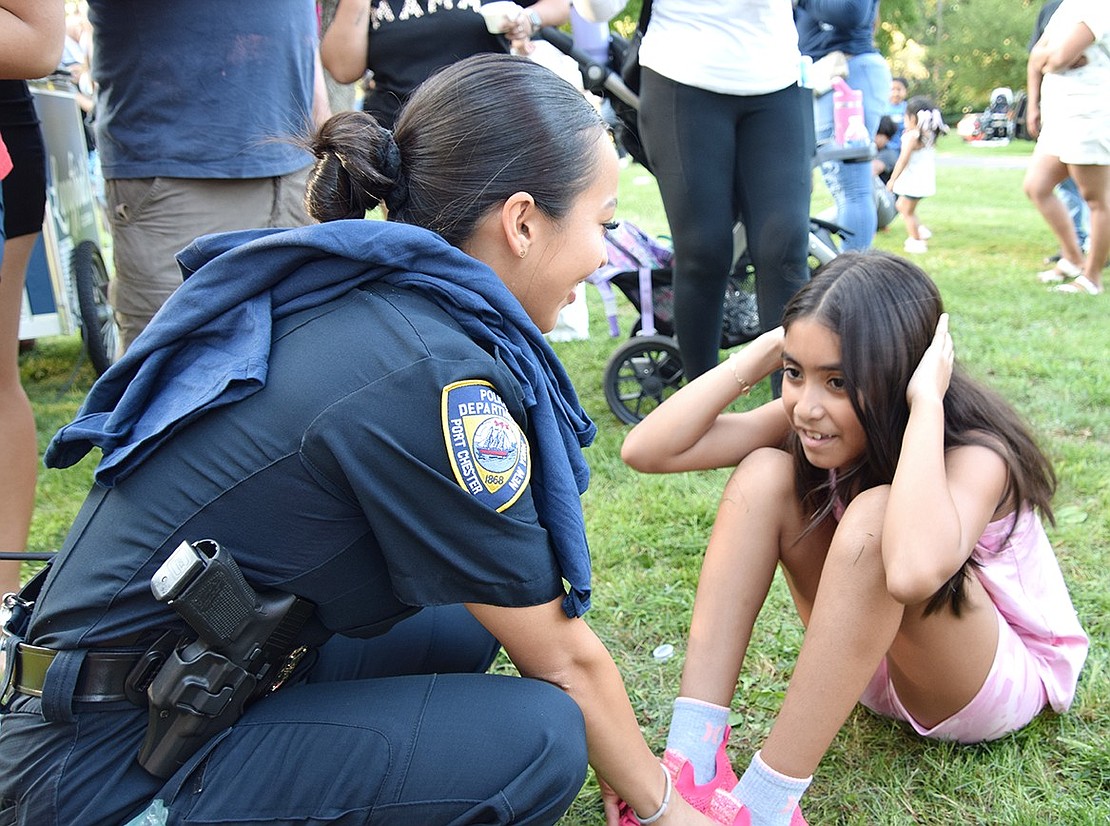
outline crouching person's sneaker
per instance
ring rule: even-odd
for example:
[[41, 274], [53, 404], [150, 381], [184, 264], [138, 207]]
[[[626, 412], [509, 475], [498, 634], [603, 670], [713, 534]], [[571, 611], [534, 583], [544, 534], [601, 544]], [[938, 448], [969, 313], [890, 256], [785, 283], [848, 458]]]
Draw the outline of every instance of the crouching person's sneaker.
[[[715, 791], [706, 812], [707, 816], [716, 823], [726, 826], [751, 826], [752, 821], [749, 809], [738, 801], [725, 789], [721, 788]], [[795, 806], [789, 822], [791, 826], [808, 826], [799, 807]]]

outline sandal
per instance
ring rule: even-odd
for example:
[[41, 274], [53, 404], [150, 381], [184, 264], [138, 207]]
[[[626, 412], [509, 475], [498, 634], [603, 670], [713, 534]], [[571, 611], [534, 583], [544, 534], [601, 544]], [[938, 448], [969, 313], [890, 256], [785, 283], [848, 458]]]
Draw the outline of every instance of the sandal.
[[1072, 282], [1065, 284], [1059, 284], [1052, 288], [1054, 292], [1073, 294], [1080, 294], [1097, 295], [1103, 293], [1103, 288], [1096, 285], [1084, 275], [1079, 275]]
[[1041, 283], [1052, 284], [1059, 284], [1068, 279], [1073, 279], [1082, 276], [1082, 268], [1068, 260], [1064, 258], [1060, 258], [1052, 269], [1046, 270], [1038, 273], [1037, 278]]

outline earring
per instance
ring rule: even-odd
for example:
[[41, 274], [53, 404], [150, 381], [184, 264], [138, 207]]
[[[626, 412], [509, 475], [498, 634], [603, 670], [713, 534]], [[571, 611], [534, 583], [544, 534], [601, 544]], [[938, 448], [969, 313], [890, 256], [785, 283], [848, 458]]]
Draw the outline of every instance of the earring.
[[526, 248], [520, 248], [519, 251], [519, 257], [523, 258], [526, 257], [527, 252]]

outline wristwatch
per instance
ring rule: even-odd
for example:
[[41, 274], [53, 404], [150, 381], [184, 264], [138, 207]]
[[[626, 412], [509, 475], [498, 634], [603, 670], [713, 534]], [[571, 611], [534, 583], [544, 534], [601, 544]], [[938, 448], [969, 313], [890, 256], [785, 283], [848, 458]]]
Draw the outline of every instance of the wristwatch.
[[536, 34], [544, 26], [542, 19], [538, 13], [533, 10], [529, 10], [528, 15], [532, 28], [532, 35]]

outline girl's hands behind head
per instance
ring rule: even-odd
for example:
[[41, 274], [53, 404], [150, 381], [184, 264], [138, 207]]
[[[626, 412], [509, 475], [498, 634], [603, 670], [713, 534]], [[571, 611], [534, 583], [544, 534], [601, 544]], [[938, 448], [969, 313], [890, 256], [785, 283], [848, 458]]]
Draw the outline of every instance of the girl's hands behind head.
[[785, 328], [781, 325], [759, 335], [749, 346], [756, 353], [761, 354], [763, 361], [761, 375], [752, 378], [753, 383], [763, 378], [782, 367], [782, 359], [785, 336]]
[[932, 398], [941, 401], [947, 391], [952, 372], [954, 360], [954, 346], [948, 330], [949, 317], [947, 313], [941, 313], [933, 338], [923, 355], [908, 384], [906, 394], [911, 409], [916, 400]]

